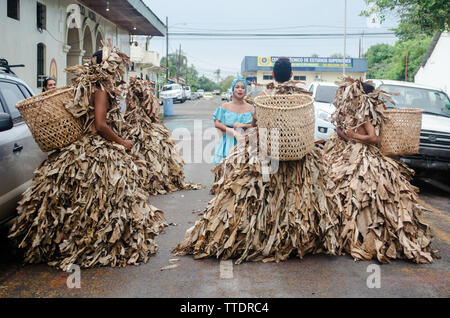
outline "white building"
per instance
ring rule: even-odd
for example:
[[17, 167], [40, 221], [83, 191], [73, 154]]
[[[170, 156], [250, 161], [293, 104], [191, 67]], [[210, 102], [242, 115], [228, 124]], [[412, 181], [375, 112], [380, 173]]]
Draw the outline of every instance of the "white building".
[[2, 32], [2, 40], [0, 46], [0, 57], [8, 60], [9, 64], [24, 64], [25, 68], [14, 68], [14, 72], [31, 86], [36, 93], [40, 91], [44, 77], [50, 75], [57, 77], [59, 87], [70, 83], [64, 71], [65, 67], [82, 64], [83, 58], [90, 58], [101, 46], [101, 41], [110, 38], [113, 44], [126, 54], [130, 56], [131, 35], [165, 36], [165, 26], [151, 10], [140, 0], [42, 0], [0, 0], [0, 28]]
[[421, 64], [415, 74], [415, 83], [436, 87], [444, 90], [449, 96], [450, 94], [450, 32], [444, 32], [442, 33], [438, 33], [434, 38]]
[[[293, 80], [302, 81], [308, 87], [313, 81], [333, 82], [338, 80], [343, 75], [343, 58], [317, 57], [289, 57], [292, 65], [293, 76]], [[276, 56], [245, 56], [241, 65], [241, 72], [248, 82], [254, 82], [262, 84], [267, 84], [273, 81], [272, 75], [273, 67], [278, 57]], [[355, 78], [364, 78], [365, 80], [368, 66], [366, 58], [345, 58], [346, 75]]]
[[130, 49], [130, 59], [132, 63], [130, 68], [129, 77], [134, 76], [139, 77], [145, 80], [150, 80], [156, 83], [158, 80], [158, 73], [162, 71], [165, 68], [160, 67], [160, 54], [156, 51], [150, 50], [150, 43], [151, 37], [134, 37]]

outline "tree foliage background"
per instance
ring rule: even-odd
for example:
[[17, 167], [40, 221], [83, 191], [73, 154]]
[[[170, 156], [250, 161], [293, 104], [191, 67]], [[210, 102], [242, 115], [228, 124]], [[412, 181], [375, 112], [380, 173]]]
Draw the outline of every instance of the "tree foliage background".
[[382, 23], [390, 13], [394, 13], [398, 15], [400, 19], [399, 26], [395, 30], [398, 37], [402, 40], [414, 39], [418, 33], [431, 36], [437, 32], [450, 31], [450, 0], [365, 0], [369, 7], [361, 14], [368, 16], [373, 14], [378, 15]]
[[364, 57], [368, 58], [368, 78], [377, 78], [397, 80], [405, 80], [405, 74], [407, 71], [407, 81], [414, 81], [414, 73], [418, 68], [426, 53], [432, 41], [433, 36], [438, 32], [448, 31], [450, 24], [450, 0], [365, 0], [369, 7], [360, 14], [367, 16], [376, 15], [380, 18], [381, 22], [385, 21], [389, 14], [396, 14], [400, 20], [398, 27], [394, 29], [399, 40], [394, 45], [382, 44], [378, 44], [369, 48]]
[[[223, 91], [229, 88], [234, 78], [233, 76], [229, 76], [221, 80], [220, 75], [222, 70], [218, 69], [214, 72], [214, 74], [217, 80], [216, 82], [204, 76], [200, 76], [194, 65], [188, 66], [188, 60], [185, 54], [181, 51], [177, 51], [176, 53], [171, 53], [168, 55], [169, 65], [169, 79], [176, 79], [177, 75], [186, 80], [186, 84], [192, 88], [190, 89], [194, 92], [200, 89], [207, 91], [212, 91], [220, 88]], [[166, 73], [164, 69], [159, 75], [160, 83], [159, 81], [160, 86], [166, 84]], [[160, 66], [166, 68], [166, 57], [161, 57]]]
[[432, 41], [432, 37], [424, 37], [420, 39], [412, 39], [405, 41], [397, 41], [395, 45], [383, 44], [378, 44], [370, 47], [364, 55], [368, 60], [368, 69], [367, 78], [399, 80], [405, 81], [405, 74], [407, 71], [407, 81], [414, 82], [414, 73], [418, 68]]

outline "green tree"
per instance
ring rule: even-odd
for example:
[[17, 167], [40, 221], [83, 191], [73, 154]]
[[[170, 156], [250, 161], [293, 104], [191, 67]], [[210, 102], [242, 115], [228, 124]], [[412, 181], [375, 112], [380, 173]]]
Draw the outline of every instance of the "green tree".
[[218, 69], [214, 72], [215, 76], [216, 74], [217, 82], [220, 82], [221, 75], [221, 71], [222, 70]]
[[318, 57], [320, 56], [316, 53], [314, 53], [310, 56], [313, 57]]
[[[194, 66], [195, 65], [188, 66], [188, 61], [186, 56], [181, 51], [181, 56], [178, 51], [177, 53], [169, 53], [169, 79], [173, 79], [177, 77], [177, 73], [180, 77], [185, 79], [187, 85], [191, 86], [194, 92], [198, 87], [198, 73]], [[161, 84], [166, 84], [166, 75], [165, 70], [158, 75], [161, 80]], [[160, 63], [161, 67], [166, 67], [166, 58], [162, 56]]]
[[[414, 82], [414, 73], [418, 68], [431, 43], [432, 39], [433, 38], [429, 37], [424, 39], [412, 39], [405, 41], [397, 41], [395, 45], [395, 52], [391, 62], [392, 67], [388, 69], [387, 75], [392, 78], [398, 80], [405, 80], [405, 73], [407, 70], [407, 81]], [[406, 65], [406, 60], [407, 62], [407, 68]]]
[[198, 78], [198, 88], [207, 91], [212, 91], [219, 88], [219, 85], [205, 76], [202, 76]]
[[418, 68], [431, 43], [432, 39], [431, 37], [424, 38], [420, 37], [417, 39], [412, 39], [405, 41], [398, 40], [394, 46], [386, 44], [378, 44], [371, 47], [369, 49], [364, 56], [368, 59], [368, 68], [367, 77], [378, 79], [405, 80], [405, 74], [407, 71], [407, 81], [414, 81], [413, 75]]
[[430, 36], [439, 31], [450, 30], [450, 0], [366, 0], [368, 8], [361, 13], [361, 15], [370, 16], [374, 13], [380, 17], [381, 22], [385, 21], [387, 14], [391, 12], [395, 12], [399, 15], [400, 19], [399, 27], [395, 30], [398, 37], [402, 40], [406, 40], [416, 38], [418, 33]]
[[231, 88], [232, 83], [235, 77], [233, 76], [227, 76], [226, 78], [221, 81], [220, 85], [221, 91], [225, 91]]
[[364, 57], [368, 59], [368, 68], [367, 77], [377, 79], [386, 78], [385, 75], [387, 73], [391, 62], [392, 64], [392, 57], [394, 56], [395, 50], [394, 46], [387, 44], [378, 44], [370, 47], [364, 55]]

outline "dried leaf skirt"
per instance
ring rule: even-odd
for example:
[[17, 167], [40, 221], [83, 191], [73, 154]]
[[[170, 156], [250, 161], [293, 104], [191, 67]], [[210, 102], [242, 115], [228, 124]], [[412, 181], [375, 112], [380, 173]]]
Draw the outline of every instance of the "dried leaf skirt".
[[280, 162], [276, 173], [270, 175], [266, 183], [263, 179], [260, 160], [254, 153], [255, 149], [248, 151], [248, 142], [246, 146], [239, 147], [226, 158], [221, 165], [226, 165], [223, 180], [217, 186], [217, 194], [209, 203], [201, 219], [197, 221], [193, 227], [187, 230], [184, 240], [172, 251], [179, 255], [193, 254], [195, 258], [214, 257], [225, 259], [237, 259], [236, 264], [246, 261], [282, 261], [293, 255], [301, 258], [308, 253], [325, 253], [334, 254], [337, 247], [337, 221], [330, 212], [331, 208], [322, 188], [322, 168], [318, 149], [301, 160], [289, 162]]
[[136, 165], [131, 156], [126, 153], [123, 147], [112, 143], [97, 135], [86, 135], [58, 152], [49, 155], [48, 159], [35, 171], [31, 186], [25, 192], [18, 206], [18, 214], [8, 236], [13, 239], [17, 246], [25, 250], [25, 263], [38, 263], [45, 262], [65, 270], [73, 263], [83, 267], [91, 267], [97, 265], [123, 266], [147, 261], [150, 254], [157, 252], [157, 246], [154, 239], [166, 225], [163, 213], [149, 204], [148, 195], [142, 187], [142, 181], [139, 176], [138, 170], [143, 168]]
[[145, 188], [149, 194], [164, 194], [186, 189], [200, 189], [201, 185], [189, 183], [185, 183], [184, 167], [185, 163], [174, 142], [171, 138], [169, 129], [161, 122], [152, 122], [142, 109], [136, 108], [125, 115], [125, 119], [128, 125], [125, 134], [126, 138], [134, 141], [132, 152], [145, 164], [147, 168], [139, 171], [145, 181]]
[[417, 202], [418, 196], [418, 189], [410, 184], [414, 171], [401, 162], [382, 155], [377, 147], [353, 142], [345, 142], [334, 133], [328, 140], [324, 150], [324, 163], [328, 169], [325, 175], [327, 188], [330, 194], [334, 197], [340, 221], [339, 240], [340, 250], [350, 254], [356, 259], [370, 260], [375, 258], [384, 263], [397, 258], [408, 259], [418, 263], [428, 263], [432, 261], [432, 251], [430, 245], [432, 238], [429, 226], [419, 220], [419, 216], [423, 209]]

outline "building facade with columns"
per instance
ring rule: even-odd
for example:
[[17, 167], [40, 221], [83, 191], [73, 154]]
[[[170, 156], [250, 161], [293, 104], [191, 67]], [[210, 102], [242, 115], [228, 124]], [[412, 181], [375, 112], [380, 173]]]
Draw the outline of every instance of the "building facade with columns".
[[[2, 43], [0, 47], [0, 58], [5, 58], [11, 64], [24, 64], [26, 67], [13, 69], [17, 76], [28, 83], [36, 93], [41, 91], [43, 79], [48, 75], [57, 77], [57, 85], [62, 86], [70, 84], [70, 79], [64, 71], [66, 67], [83, 64], [83, 59], [91, 57], [94, 52], [100, 49], [102, 40], [110, 39], [125, 54], [130, 55], [130, 48], [132, 35], [165, 36], [165, 26], [157, 16], [140, 0], [79, 0], [0, 0], [0, 23], [2, 31]], [[127, 72], [125, 80], [129, 77]]]
[[133, 37], [132, 44], [130, 48], [130, 59], [131, 63], [129, 75], [130, 77], [133, 76], [141, 78], [145, 80], [150, 80], [156, 83], [158, 82], [158, 73], [166, 69], [160, 66], [160, 56], [159, 52], [150, 49], [151, 36], [146, 37]]

